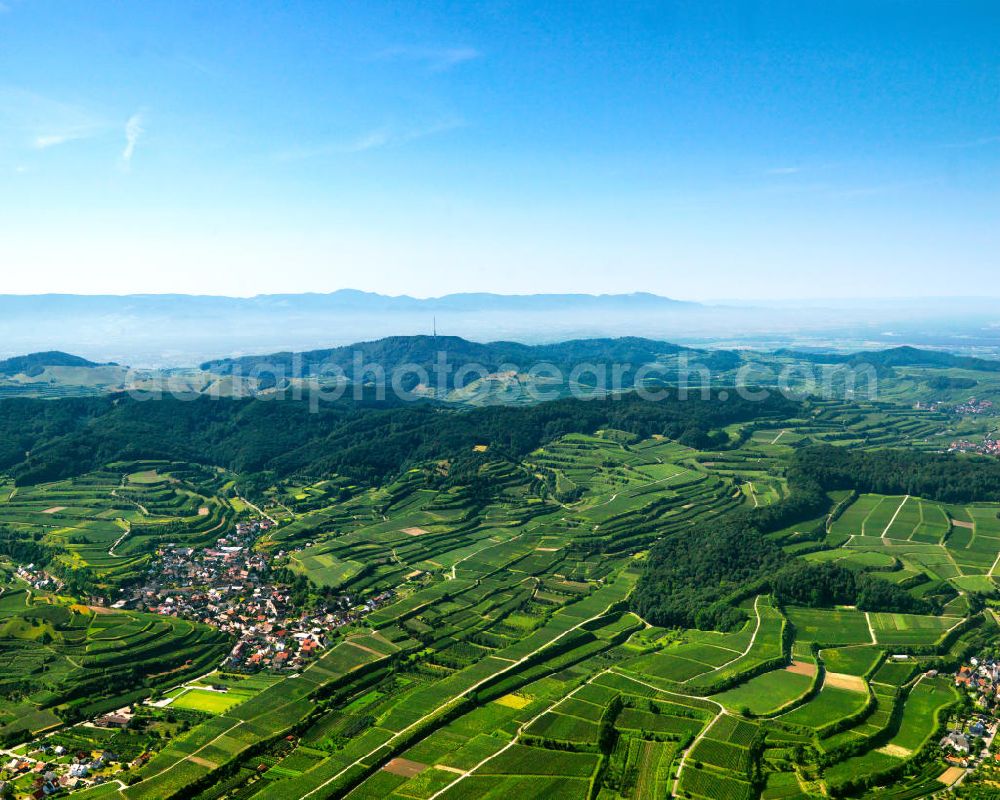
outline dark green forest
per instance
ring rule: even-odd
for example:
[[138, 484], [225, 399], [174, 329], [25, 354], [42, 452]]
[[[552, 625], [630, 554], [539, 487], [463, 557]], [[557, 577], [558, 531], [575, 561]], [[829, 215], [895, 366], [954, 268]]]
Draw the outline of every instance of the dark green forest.
[[609, 427], [648, 437], [658, 433], [696, 447], [717, 446], [729, 440], [719, 429], [735, 422], [789, 416], [798, 405], [777, 396], [758, 403], [736, 397], [722, 403], [713, 398], [676, 399], [676, 394], [654, 403], [631, 394], [606, 398], [557, 400], [528, 407], [496, 406], [469, 410], [425, 402], [339, 400], [314, 406], [308, 398], [296, 400], [285, 394], [256, 399], [172, 398], [145, 401], [124, 395], [56, 400], [11, 399], [0, 403], [0, 468], [10, 472], [21, 486], [82, 473], [113, 461], [158, 458], [224, 466], [245, 475], [266, 472], [273, 476], [342, 474], [372, 484], [393, 477], [406, 467], [433, 459], [460, 458], [480, 444], [489, 445], [493, 456], [518, 459], [541, 445], [567, 433], [581, 433]]
[[881, 494], [907, 494], [945, 502], [1000, 501], [1000, 460], [983, 456], [934, 453], [895, 449], [860, 451], [828, 445], [818, 445], [801, 448], [794, 455], [789, 470], [789, 480], [794, 483], [819, 485], [824, 490], [848, 489]]

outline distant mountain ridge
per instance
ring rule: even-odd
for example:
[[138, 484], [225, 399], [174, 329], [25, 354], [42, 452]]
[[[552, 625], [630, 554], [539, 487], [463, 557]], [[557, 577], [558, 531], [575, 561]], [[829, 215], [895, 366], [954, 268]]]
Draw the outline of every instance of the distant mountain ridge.
[[0, 360], [0, 375], [8, 376], [22, 374], [32, 377], [41, 373], [47, 367], [89, 367], [108, 366], [84, 358], [60, 351], [46, 351]]
[[527, 311], [643, 308], [679, 310], [701, 308], [699, 303], [676, 300], [645, 292], [594, 295], [581, 293], [510, 295], [487, 293], [459, 293], [427, 298], [417, 298], [407, 295], [388, 295], [351, 289], [342, 289], [328, 293], [265, 294], [248, 297], [235, 297], [216, 295], [153, 294], [103, 295], [48, 294], [38, 295], [0, 295], [0, 308], [15, 313], [41, 308], [99, 312], [177, 309], [180, 313], [203, 312], [207, 309], [246, 310], [284, 309], [294, 306], [304, 311], [332, 310], [371, 311], [436, 311], [508, 310]]
[[985, 359], [969, 356], [961, 356], [946, 352], [917, 348], [910, 346], [901, 346], [889, 349], [842, 354], [782, 349], [775, 351], [775, 355], [813, 363], [826, 364], [845, 364], [858, 365], [869, 364], [877, 368], [904, 367], [908, 366], [921, 367], [956, 368], [992, 372], [1000, 372], [1000, 360]]
[[676, 342], [694, 347], [713, 346], [744, 348], [808, 347], [807, 343], [848, 342], [859, 349], [871, 345], [949, 346], [959, 352], [971, 347], [1000, 349], [1000, 307], [990, 300], [887, 305], [874, 314], [871, 308], [771, 308], [763, 306], [687, 302], [649, 293], [508, 295], [471, 292], [424, 298], [345, 289], [328, 293], [286, 293], [241, 297], [169, 294], [95, 295], [0, 295], [0, 358], [39, 351], [67, 351], [100, 362], [126, 363], [139, 368], [183, 368], [217, 358], [288, 351], [303, 352], [399, 335], [448, 334], [479, 342], [504, 341], [539, 343], [626, 336]]

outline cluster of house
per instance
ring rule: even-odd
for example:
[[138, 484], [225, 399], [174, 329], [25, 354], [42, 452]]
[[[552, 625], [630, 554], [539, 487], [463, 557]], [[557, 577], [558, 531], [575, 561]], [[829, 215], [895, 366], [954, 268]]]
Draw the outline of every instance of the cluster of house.
[[954, 407], [954, 412], [960, 414], [966, 414], [977, 415], [988, 414], [992, 412], [993, 406], [992, 401], [984, 400], [978, 400], [975, 398], [970, 398], [969, 400]]
[[254, 582], [254, 576], [266, 571], [267, 562], [262, 555], [253, 551], [253, 544], [261, 533], [273, 526], [269, 519], [238, 522], [233, 533], [220, 537], [213, 547], [200, 549], [172, 544], [165, 545], [158, 553], [158, 558], [149, 570], [153, 583], [178, 587], [188, 587], [210, 585], [222, 588], [233, 586], [241, 587], [248, 582]]
[[956, 687], [975, 692], [976, 696], [976, 706], [982, 709], [994, 709], [1000, 702], [1000, 662], [990, 658], [979, 659], [973, 656], [967, 664], [961, 666], [954, 677]]
[[966, 401], [957, 405], [952, 406], [944, 401], [918, 401], [914, 404], [914, 408], [918, 410], [941, 411], [951, 411], [960, 415], [983, 415], [992, 413], [994, 405], [992, 401], [986, 400], [978, 400], [975, 398], [971, 398]]
[[968, 766], [970, 759], [975, 758], [976, 754], [972, 752], [975, 741], [980, 738], [991, 739], [996, 729], [995, 723], [989, 716], [1000, 704], [1000, 663], [991, 658], [980, 659], [971, 657], [968, 664], [963, 664], [954, 675], [955, 686], [973, 694], [978, 711], [972, 717], [957, 724], [943, 736], [939, 742], [940, 747], [946, 752], [948, 762], [958, 766]]
[[945, 753], [945, 760], [952, 766], [968, 767], [974, 765], [977, 754], [973, 752], [976, 740], [985, 739], [990, 740], [995, 732], [995, 728], [989, 719], [982, 715], [978, 715], [969, 720], [961, 722], [945, 734], [939, 741], [939, 746]]
[[986, 438], [979, 442], [975, 442], [967, 440], [961, 440], [953, 441], [949, 447], [949, 452], [969, 452], [989, 455], [1000, 456], [1000, 440], [990, 438]]
[[2, 767], [9, 780], [0, 781], [0, 797], [13, 793], [15, 782], [22, 783], [21, 791], [24, 792], [22, 780], [27, 775], [31, 780], [27, 793], [36, 800], [55, 794], [63, 790], [72, 790], [104, 779], [89, 780], [94, 774], [117, 761], [116, 755], [110, 751], [78, 752], [66, 759], [68, 752], [65, 747], [58, 745], [53, 747], [45, 746], [39, 751], [43, 757], [54, 756], [58, 761], [20, 757], [14, 757]]
[[49, 574], [39, 567], [34, 564], [20, 565], [17, 568], [17, 575], [23, 580], [27, 582], [36, 590], [47, 590], [57, 592], [63, 588], [63, 582], [59, 579]]
[[146, 583], [129, 597], [117, 601], [113, 607], [133, 609], [194, 620], [211, 625], [233, 635], [237, 641], [225, 663], [227, 669], [252, 672], [265, 669], [298, 670], [327, 645], [330, 631], [356, 622], [372, 611], [392, 601], [396, 597], [392, 591], [383, 592], [361, 603], [349, 595], [339, 597], [323, 610], [307, 612], [295, 608], [286, 588], [270, 580], [267, 559], [253, 549], [254, 540], [273, 525], [267, 518], [237, 523], [235, 532], [221, 538], [211, 547], [200, 549], [175, 545], [163, 545], [150, 568]]
[[238, 521], [235, 526], [235, 537], [242, 540], [254, 540], [261, 534], [271, 529], [276, 523], [272, 520], [268, 518], [257, 518], [250, 520]]
[[265, 598], [263, 604], [255, 597], [242, 609], [249, 613], [234, 613], [232, 608], [216, 623], [220, 628], [237, 636], [237, 642], [224, 663], [227, 669], [253, 672], [265, 669], [295, 671], [305, 666], [328, 642], [328, 636], [331, 631], [356, 622], [372, 611], [393, 601], [396, 593], [386, 591], [367, 599], [364, 603], [355, 603], [349, 595], [341, 596], [325, 610], [308, 613], [296, 613], [286, 604], [287, 598], [278, 594], [272, 589], [276, 596]]

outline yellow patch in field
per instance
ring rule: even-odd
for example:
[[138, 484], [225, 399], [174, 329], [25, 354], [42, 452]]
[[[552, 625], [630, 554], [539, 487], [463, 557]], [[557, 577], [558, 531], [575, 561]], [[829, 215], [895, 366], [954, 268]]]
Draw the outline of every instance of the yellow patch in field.
[[851, 675], [844, 673], [827, 672], [824, 679], [825, 685], [837, 688], [863, 693], [867, 693], [867, 687], [864, 679], [859, 676]]
[[509, 708], [517, 709], [521, 709], [530, 704], [531, 698], [515, 694], [507, 694], [494, 701], [496, 703]]
[[966, 769], [962, 767], [950, 767], [937, 778], [938, 781], [947, 786], [950, 786], [956, 782], [961, 776], [965, 774]]
[[422, 535], [428, 533], [428, 531], [422, 528], [418, 527], [409, 527], [400, 530], [400, 532], [410, 536], [417, 536]]
[[896, 745], [889, 744], [877, 749], [879, 753], [895, 757], [906, 758], [912, 755], [912, 751], [906, 748]]
[[473, 451], [481, 453], [488, 451], [488, 445], [484, 445], [480, 444], [480, 445], [473, 445]]
[[798, 660], [793, 660], [791, 664], [784, 669], [787, 671], [796, 674], [807, 676], [811, 676], [815, 674], [817, 668], [814, 663]]
[[389, 761], [382, 769], [392, 774], [408, 778], [414, 777], [426, 769], [427, 765], [422, 763], [400, 757], [396, 757]]

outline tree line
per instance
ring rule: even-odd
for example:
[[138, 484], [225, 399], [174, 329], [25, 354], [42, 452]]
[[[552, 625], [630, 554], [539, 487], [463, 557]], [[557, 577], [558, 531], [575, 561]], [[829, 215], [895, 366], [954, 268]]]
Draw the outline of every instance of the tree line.
[[992, 457], [893, 449], [861, 451], [828, 445], [813, 445], [796, 450], [787, 474], [790, 482], [818, 486], [821, 490], [855, 489], [862, 492], [896, 495], [908, 494], [942, 502], [957, 503], [980, 501], [985, 502], [1000, 502], [1000, 460]]

